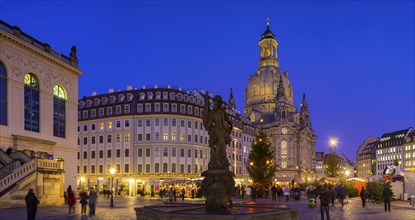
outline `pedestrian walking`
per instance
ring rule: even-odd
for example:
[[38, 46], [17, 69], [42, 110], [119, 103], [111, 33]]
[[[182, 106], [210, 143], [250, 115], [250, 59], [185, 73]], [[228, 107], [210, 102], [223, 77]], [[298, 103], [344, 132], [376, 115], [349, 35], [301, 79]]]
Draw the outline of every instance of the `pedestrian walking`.
[[181, 195], [182, 201], [184, 201], [185, 195], [185, 189], [184, 186], [181, 190]]
[[284, 195], [286, 199], [286, 202], [289, 200], [290, 190], [288, 186], [285, 186], [284, 191]]
[[361, 190], [360, 195], [362, 202], [362, 207], [365, 208], [366, 201], [367, 197], [367, 192], [364, 186], [362, 186]]
[[336, 192], [338, 196], [339, 200], [339, 201], [343, 207], [344, 205], [344, 190], [342, 186], [343, 185], [338, 185], [337, 189], [336, 187]]
[[88, 202], [88, 198], [86, 193], [83, 189], [80, 194], [81, 211], [82, 215], [85, 214], [86, 214], [86, 207]]
[[283, 197], [283, 193], [284, 194], [281, 186], [278, 186], [277, 191], [277, 195], [279, 199], [279, 202], [281, 202], [281, 198]]
[[64, 204], [67, 204], [67, 193], [68, 192], [64, 191]]
[[414, 208], [415, 198], [414, 194], [413, 196], [412, 194], [408, 200], [409, 200], [409, 208]]
[[95, 211], [97, 198], [97, 193], [92, 187], [89, 193], [89, 213], [91, 216], [95, 215]]
[[272, 201], [276, 201], [277, 189], [277, 188], [274, 184], [271, 188], [271, 193]]
[[252, 186], [251, 193], [251, 199], [252, 201], [256, 201], [256, 197], [257, 191], [255, 186]]
[[334, 202], [335, 202], [336, 195], [334, 187], [330, 185], [329, 188], [330, 194], [330, 198], [332, 206], [334, 206]]
[[68, 198], [67, 202], [68, 206], [69, 216], [72, 212], [72, 214], [75, 214], [75, 202], [76, 204], [75, 196], [72, 190], [71, 190], [69, 191], [68, 192]]
[[30, 220], [35, 220], [36, 217], [37, 207], [40, 202], [35, 195], [33, 189], [29, 189], [29, 191], [27, 195], [25, 196], [25, 200], [27, 211], [27, 219]]
[[388, 211], [390, 212], [391, 211], [390, 206], [392, 204], [390, 204], [392, 193], [391, 188], [390, 190], [389, 184], [385, 184], [382, 195], [384, 200], [384, 204], [385, 212]]
[[329, 192], [328, 187], [327, 183], [326, 183], [323, 188], [323, 190], [322, 188], [319, 195], [320, 199], [320, 204], [321, 220], [324, 220], [324, 213], [326, 214], [327, 220], [330, 220], [329, 210], [330, 196], [330, 190]]

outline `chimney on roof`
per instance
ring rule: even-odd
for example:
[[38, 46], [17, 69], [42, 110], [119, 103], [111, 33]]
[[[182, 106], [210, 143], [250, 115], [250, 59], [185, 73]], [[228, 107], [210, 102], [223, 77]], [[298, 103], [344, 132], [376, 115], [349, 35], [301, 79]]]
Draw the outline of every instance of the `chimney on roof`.
[[109, 91], [109, 93], [113, 93], [114, 92], [114, 88], [110, 88]]
[[127, 90], [132, 90], [132, 86], [130, 84], [128, 87], [127, 85]]
[[97, 94], [96, 90], [95, 92], [94, 90], [92, 93], [92, 96], [96, 96]]

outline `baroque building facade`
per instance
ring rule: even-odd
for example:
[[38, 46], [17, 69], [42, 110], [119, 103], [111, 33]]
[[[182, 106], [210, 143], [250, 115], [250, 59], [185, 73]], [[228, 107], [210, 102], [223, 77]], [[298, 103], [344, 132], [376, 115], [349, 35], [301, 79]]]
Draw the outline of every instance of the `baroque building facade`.
[[360, 178], [367, 180], [370, 177], [376, 172], [376, 147], [378, 140], [378, 138], [372, 137], [368, 137], [362, 144], [358, 149], [356, 157], [356, 163], [357, 177]]
[[277, 169], [276, 180], [280, 177], [285, 177], [298, 178], [304, 181], [311, 177], [313, 178], [316, 172], [314, 159], [315, 155], [316, 141], [317, 137], [312, 127], [308, 105], [305, 94], [303, 96], [299, 112], [294, 104], [293, 90], [288, 75], [287, 71], [283, 72], [280, 68], [278, 57], [278, 43], [267, 22], [267, 30], [263, 33], [259, 42], [260, 52], [260, 58], [258, 64], [258, 69], [254, 74], [249, 75], [248, 84], [245, 92], [246, 96], [246, 104], [244, 112], [251, 122], [266, 133], [271, 143], [275, 148]]
[[[109, 188], [111, 176], [110, 169], [115, 168], [115, 190], [134, 195], [141, 191], [147, 194], [155, 194], [166, 184], [191, 182], [200, 178], [200, 174], [207, 169], [210, 156], [210, 149], [208, 145], [208, 134], [203, 125], [204, 91], [192, 90], [194, 91], [183, 90], [177, 87], [166, 86], [143, 87], [139, 89], [134, 89], [130, 86], [125, 90], [116, 92], [112, 89], [106, 94], [83, 97], [79, 102], [78, 111], [78, 145], [79, 149], [78, 160], [78, 188], [95, 187], [100, 190]], [[232, 142], [227, 148], [227, 155], [231, 165], [229, 169], [235, 172], [237, 181], [242, 182], [246, 172], [244, 164], [246, 156], [255, 133], [255, 128], [246, 120], [231, 106], [227, 104], [227, 109], [234, 126], [232, 133]]]
[[54, 50], [46, 43], [41, 42], [25, 33], [19, 28], [0, 20], [0, 208], [24, 205], [23, 195], [26, 195], [29, 188], [33, 188], [36, 194], [40, 199], [42, 204], [64, 204], [63, 191], [70, 185], [76, 185], [76, 166], [75, 166], [77, 150], [76, 140], [77, 136], [76, 130], [77, 124], [76, 118], [78, 93], [78, 77], [83, 73], [78, 67], [75, 47], [73, 47], [69, 57]]

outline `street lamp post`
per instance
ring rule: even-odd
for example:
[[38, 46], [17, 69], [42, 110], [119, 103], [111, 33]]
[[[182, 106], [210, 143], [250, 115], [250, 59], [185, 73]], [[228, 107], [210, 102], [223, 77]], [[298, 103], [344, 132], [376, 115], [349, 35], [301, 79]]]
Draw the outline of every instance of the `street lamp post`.
[[113, 190], [114, 184], [114, 179], [115, 169], [113, 168], [110, 169], [111, 177], [111, 194], [110, 203], [110, 207], [114, 207], [113, 200], [113, 192], [114, 194]]

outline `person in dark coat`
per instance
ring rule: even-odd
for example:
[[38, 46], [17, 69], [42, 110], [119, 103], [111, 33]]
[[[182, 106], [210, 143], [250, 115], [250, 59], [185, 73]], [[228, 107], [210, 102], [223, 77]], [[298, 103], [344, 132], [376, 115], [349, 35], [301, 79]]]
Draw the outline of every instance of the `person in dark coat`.
[[88, 197], [85, 191], [83, 189], [80, 194], [80, 202], [82, 206], [81, 207], [81, 212], [82, 214], [86, 214], [86, 208], [88, 201]]
[[389, 185], [385, 185], [384, 188], [382, 195], [383, 196], [385, 212], [388, 211], [390, 212], [390, 203], [392, 195], [392, 192], [390, 188], [389, 189]]
[[327, 220], [330, 220], [329, 210], [330, 196], [330, 190], [329, 192], [327, 182], [321, 190], [319, 194], [320, 200], [320, 204], [321, 220], [324, 220], [324, 213], [326, 213]]
[[271, 188], [271, 191], [272, 201], [276, 201], [277, 189], [277, 188], [274, 184]]
[[330, 197], [332, 205], [333, 206], [334, 206], [334, 202], [336, 197], [334, 188], [335, 187], [331, 186], [329, 188], [330, 193]]
[[34, 220], [36, 217], [37, 207], [40, 202], [35, 195], [33, 189], [29, 189], [29, 191], [27, 195], [25, 196], [25, 200], [27, 211], [27, 219], [30, 220]]
[[257, 191], [255, 186], [252, 186], [251, 193], [251, 199], [252, 201], [256, 201], [256, 197]]
[[361, 190], [360, 195], [362, 202], [362, 207], [365, 208], [366, 201], [367, 197], [367, 192], [364, 186], [363, 186]]

